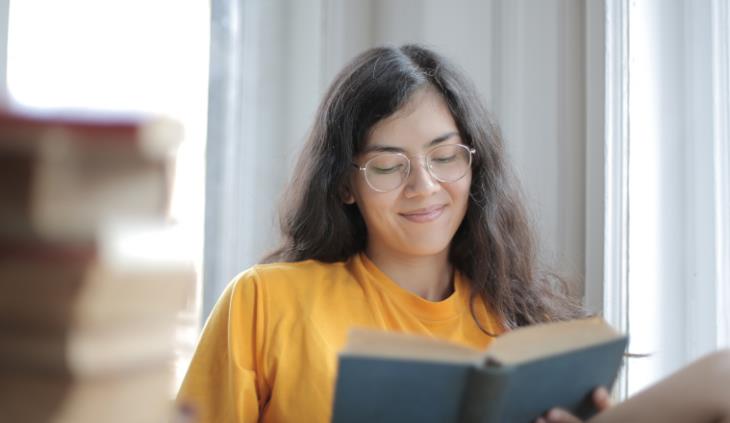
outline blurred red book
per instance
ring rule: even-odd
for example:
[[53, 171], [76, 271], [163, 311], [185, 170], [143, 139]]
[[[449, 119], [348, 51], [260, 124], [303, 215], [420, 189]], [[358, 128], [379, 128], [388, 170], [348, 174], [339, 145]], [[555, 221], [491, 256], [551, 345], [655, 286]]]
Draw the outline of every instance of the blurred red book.
[[167, 215], [172, 187], [174, 155], [182, 136], [181, 127], [169, 119], [102, 114], [67, 114], [11, 109], [0, 109], [0, 237], [16, 239], [33, 238], [64, 239], [85, 239], [93, 235], [100, 225], [109, 220], [163, 218]]

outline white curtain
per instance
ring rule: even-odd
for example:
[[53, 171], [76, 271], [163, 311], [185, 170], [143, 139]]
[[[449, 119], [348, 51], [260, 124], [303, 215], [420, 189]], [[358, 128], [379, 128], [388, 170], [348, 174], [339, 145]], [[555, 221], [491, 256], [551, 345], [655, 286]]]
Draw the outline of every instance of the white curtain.
[[713, 59], [713, 124], [714, 146], [714, 163], [715, 228], [717, 235], [715, 239], [716, 255], [716, 266], [718, 338], [719, 345], [730, 346], [730, 5], [727, 0], [714, 0], [711, 5]]
[[728, 203], [730, 155], [728, 151], [728, 103], [730, 96], [728, 89], [728, 4], [726, 0], [647, 0], [638, 2], [618, 1], [608, 3], [607, 14], [609, 47], [607, 59], [607, 153], [607, 183], [606, 260], [606, 314], [631, 335], [631, 353], [647, 353], [650, 357], [629, 359], [625, 389], [628, 394], [634, 393], [703, 354], [728, 344], [728, 245], [730, 241]]
[[304, 136], [320, 93], [320, 32], [319, 11], [304, 2], [262, 1], [258, 0], [234, 1], [214, 0], [212, 4], [210, 86], [206, 190], [206, 211], [203, 298], [203, 318], [207, 315], [226, 284], [239, 272], [257, 262], [276, 243], [275, 232], [277, 200], [291, 169], [294, 155]]
[[7, 56], [8, 36], [9, 0], [0, 0], [0, 101], [7, 97]]

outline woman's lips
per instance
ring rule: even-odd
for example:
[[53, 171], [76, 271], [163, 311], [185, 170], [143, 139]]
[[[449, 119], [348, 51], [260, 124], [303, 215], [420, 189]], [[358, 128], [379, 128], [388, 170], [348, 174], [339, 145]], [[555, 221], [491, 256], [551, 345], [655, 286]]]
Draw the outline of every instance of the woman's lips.
[[405, 213], [400, 213], [401, 216], [410, 221], [418, 223], [430, 222], [438, 218], [442, 214], [445, 207], [444, 204], [440, 206], [436, 206]]

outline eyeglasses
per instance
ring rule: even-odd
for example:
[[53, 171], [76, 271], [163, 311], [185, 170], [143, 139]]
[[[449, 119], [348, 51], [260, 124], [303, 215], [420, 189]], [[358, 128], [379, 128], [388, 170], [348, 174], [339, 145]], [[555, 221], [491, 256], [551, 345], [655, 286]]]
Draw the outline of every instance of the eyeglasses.
[[[393, 153], [381, 153], [369, 159], [362, 167], [354, 163], [352, 164], [364, 173], [366, 183], [376, 192], [387, 192], [397, 189], [409, 178], [411, 166], [411, 160], [403, 153], [395, 152]], [[447, 144], [434, 147], [425, 154], [426, 169], [433, 178], [441, 182], [448, 183], [456, 182], [465, 176], [470, 168], [472, 161], [472, 157], [477, 151], [463, 144]]]

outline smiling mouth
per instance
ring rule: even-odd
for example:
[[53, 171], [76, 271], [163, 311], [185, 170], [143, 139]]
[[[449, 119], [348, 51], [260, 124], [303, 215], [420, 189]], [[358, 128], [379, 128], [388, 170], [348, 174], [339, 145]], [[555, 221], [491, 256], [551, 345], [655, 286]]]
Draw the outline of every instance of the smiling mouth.
[[404, 213], [400, 213], [401, 216], [410, 221], [418, 223], [423, 223], [432, 221], [438, 218], [443, 212], [445, 208], [445, 205], [441, 205], [418, 210], [412, 212]]

